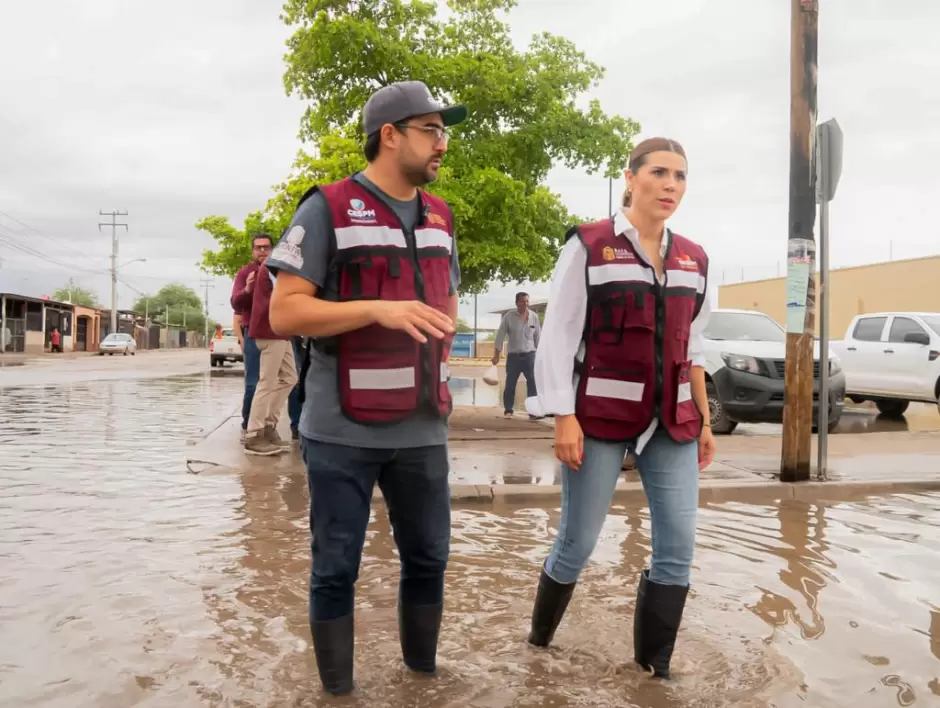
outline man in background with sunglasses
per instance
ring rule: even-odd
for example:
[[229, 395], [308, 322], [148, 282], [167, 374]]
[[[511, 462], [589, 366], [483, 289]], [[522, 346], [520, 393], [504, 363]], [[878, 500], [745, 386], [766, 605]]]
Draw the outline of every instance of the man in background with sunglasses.
[[450, 535], [450, 498], [448, 481], [447, 422], [452, 404], [447, 382], [447, 363], [456, 319], [460, 278], [452, 212], [445, 202], [419, 188], [435, 180], [448, 144], [446, 128], [465, 120], [467, 108], [437, 103], [423, 82], [409, 81], [383, 87], [368, 100], [362, 113], [367, 169], [339, 182], [315, 187], [302, 197], [292, 222], [266, 265], [277, 277], [269, 312], [272, 325], [280, 334], [309, 336], [303, 378], [305, 401], [299, 428], [311, 499], [312, 564], [310, 590], [310, 624], [319, 674], [326, 692], [339, 696], [353, 689], [354, 586], [357, 578], [375, 484], [384, 494], [401, 562], [398, 602], [398, 622], [403, 660], [412, 671], [434, 673]]

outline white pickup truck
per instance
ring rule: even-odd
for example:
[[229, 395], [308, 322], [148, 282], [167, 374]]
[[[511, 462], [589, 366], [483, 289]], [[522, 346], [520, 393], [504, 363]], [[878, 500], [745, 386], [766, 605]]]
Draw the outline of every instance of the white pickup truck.
[[843, 340], [831, 342], [831, 347], [842, 360], [845, 374], [847, 396], [854, 402], [873, 401], [884, 416], [901, 417], [911, 401], [925, 402], [940, 405], [940, 313], [884, 312], [857, 315], [849, 325]]
[[[786, 332], [776, 321], [761, 312], [748, 310], [717, 309], [712, 312], [705, 334], [706, 380], [711, 423], [715, 434], [732, 433], [739, 422], [752, 423], [783, 423]], [[833, 430], [838, 424], [844, 409], [845, 383], [839, 359], [830, 347], [829, 411], [828, 429]], [[818, 409], [819, 342], [815, 342], [814, 354], [815, 363], [813, 418], [815, 425]]]
[[234, 330], [225, 328], [222, 332], [222, 337], [218, 339], [214, 338], [210, 342], [209, 346], [210, 358], [211, 367], [223, 366], [226, 361], [239, 362], [243, 362], [244, 358], [243, 353]]

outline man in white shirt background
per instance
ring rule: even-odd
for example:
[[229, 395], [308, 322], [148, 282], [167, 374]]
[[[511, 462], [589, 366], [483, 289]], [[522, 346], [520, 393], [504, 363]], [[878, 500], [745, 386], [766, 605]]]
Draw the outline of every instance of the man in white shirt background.
[[[498, 329], [494, 345], [493, 365], [498, 365], [504, 340], [508, 339], [504, 396], [504, 416], [513, 417], [516, 386], [520, 375], [525, 376], [528, 398], [538, 395], [535, 380], [535, 356], [541, 332], [541, 326], [538, 316], [529, 309], [529, 295], [524, 292], [518, 292], [515, 298], [516, 309], [505, 313]], [[534, 419], [538, 417], [529, 415]]]

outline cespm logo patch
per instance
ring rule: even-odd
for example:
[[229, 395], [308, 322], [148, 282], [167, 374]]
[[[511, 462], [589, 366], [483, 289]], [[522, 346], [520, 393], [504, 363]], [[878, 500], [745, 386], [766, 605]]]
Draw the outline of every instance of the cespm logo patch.
[[365, 204], [363, 200], [356, 198], [350, 200], [350, 205], [353, 210], [359, 211], [365, 209]]

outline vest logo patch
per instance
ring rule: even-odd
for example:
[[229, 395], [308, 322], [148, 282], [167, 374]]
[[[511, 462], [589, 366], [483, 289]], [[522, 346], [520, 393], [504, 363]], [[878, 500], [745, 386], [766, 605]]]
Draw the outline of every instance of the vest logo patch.
[[375, 210], [370, 209], [366, 209], [366, 204], [362, 199], [353, 198], [349, 202], [351, 208], [347, 210], [347, 214], [351, 219], [361, 221], [376, 221], [376, 215]]
[[625, 260], [633, 260], [633, 256], [629, 249], [625, 248], [615, 248], [607, 246], [602, 249], [602, 257], [604, 261]]
[[434, 213], [428, 213], [427, 217], [427, 221], [432, 224], [436, 224], [442, 226], [446, 226], [447, 224], [446, 220], [438, 214]]
[[692, 259], [687, 256], [681, 255], [677, 257], [677, 262], [682, 269], [691, 270], [697, 270], [697, 263]]

